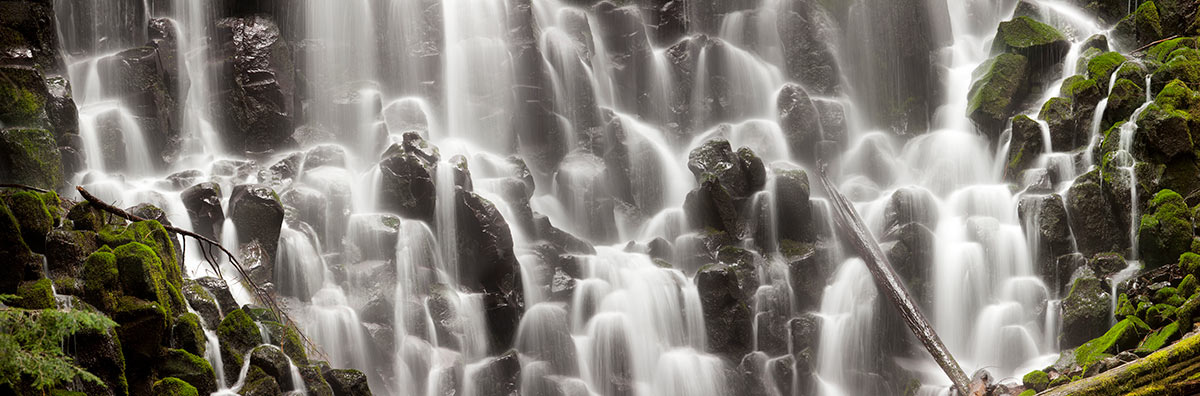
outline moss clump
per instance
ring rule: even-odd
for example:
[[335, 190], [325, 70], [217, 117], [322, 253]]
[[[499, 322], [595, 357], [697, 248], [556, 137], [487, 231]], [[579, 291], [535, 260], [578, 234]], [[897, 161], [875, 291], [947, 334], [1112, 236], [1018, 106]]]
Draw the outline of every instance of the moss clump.
[[32, 68], [16, 67], [2, 67], [0, 71], [0, 124], [4, 125], [37, 127], [45, 126], [47, 118], [45, 108], [48, 99], [41, 73]]
[[1130, 300], [1126, 294], [1122, 293], [1119, 297], [1117, 307], [1113, 314], [1119, 319], [1122, 319], [1128, 316], [1136, 315], [1136, 308]]
[[170, 294], [161, 263], [154, 251], [146, 245], [136, 242], [132, 242], [119, 247], [114, 250], [118, 271], [118, 277], [121, 288], [126, 295], [133, 296], [158, 303], [170, 313], [173, 309], [172, 302], [174, 300]]
[[1188, 251], [1180, 255], [1178, 264], [1186, 273], [1198, 276], [1200, 276], [1200, 254]]
[[1095, 80], [1099, 88], [1103, 90], [1107, 90], [1110, 76], [1114, 72], [1126, 61], [1126, 57], [1118, 52], [1112, 51], [1100, 54], [1090, 59], [1087, 65], [1087, 75], [1089, 79]]
[[1103, 92], [1095, 80], [1087, 78], [1081, 75], [1072, 76], [1065, 80], [1060, 90], [1060, 96], [1071, 99], [1073, 103], [1092, 103], [1096, 102], [1103, 96]]
[[13, 183], [25, 184], [46, 189], [55, 189], [63, 184], [63, 177], [61, 159], [57, 144], [52, 133], [44, 129], [21, 128], [0, 129], [0, 179]]
[[154, 383], [152, 387], [152, 393], [156, 395], [165, 396], [198, 396], [199, 394], [196, 388], [184, 381], [173, 377], [168, 377]]
[[172, 240], [169, 233], [157, 220], [148, 220], [130, 224], [123, 229], [100, 230], [100, 240], [102, 244], [115, 248], [133, 242], [137, 242], [149, 247], [158, 259], [164, 272], [165, 279], [177, 288], [182, 286], [182, 276]]
[[177, 349], [168, 349], [162, 363], [158, 368], [159, 374], [165, 377], [176, 377], [195, 387], [200, 393], [209, 394], [217, 390], [215, 371], [207, 360], [183, 350]]
[[1140, 354], [1149, 353], [1156, 351], [1167, 345], [1167, 344], [1176, 340], [1181, 336], [1179, 322], [1173, 322], [1152, 333], [1144, 339], [1135, 352]]
[[1200, 307], [1200, 293], [1197, 293], [1188, 298], [1176, 311], [1176, 320], [1180, 325], [1182, 331], [1185, 332], [1192, 330], [1192, 325], [1197, 318], [1196, 315]]
[[244, 354], [256, 346], [262, 343], [262, 336], [258, 327], [250, 316], [241, 309], [236, 309], [227, 314], [218, 326], [217, 330], [218, 336], [221, 341], [221, 352], [227, 374], [231, 372], [236, 374], [242, 364]]
[[172, 332], [173, 338], [173, 345], [178, 348], [198, 356], [204, 356], [206, 351], [206, 339], [201, 325], [199, 316], [193, 313], [189, 312], [181, 315], [176, 319]]
[[1050, 45], [1066, 46], [1066, 39], [1061, 33], [1051, 26], [1044, 24], [1026, 16], [1021, 16], [999, 24], [992, 49], [993, 53], [1006, 52], [1017, 52], [1028, 49]]
[[1154, 304], [1145, 312], [1145, 322], [1152, 327], [1157, 327], [1162, 326], [1172, 321], [1176, 316], [1177, 307], [1166, 304]]
[[978, 124], [993, 127], [1007, 119], [1013, 110], [1014, 104], [1020, 101], [1020, 95], [1027, 90], [1026, 83], [1029, 71], [1029, 60], [1024, 56], [1016, 54], [1007, 53], [996, 56], [981, 66], [973, 73], [978, 80], [970, 88], [967, 115]]
[[32, 250], [36, 252], [45, 252], [45, 235], [50, 232], [54, 225], [54, 221], [41, 196], [30, 191], [21, 191], [4, 197], [21, 230], [22, 237]]
[[1154, 1], [1146, 1], [1141, 3], [1135, 11], [1118, 22], [1114, 29], [1114, 33], [1119, 37], [1121, 41], [1127, 45], [1139, 45], [1155, 41], [1163, 36], [1163, 32], [1161, 20], [1158, 9]]
[[1191, 213], [1184, 200], [1180, 195], [1171, 190], [1162, 190], [1156, 194], [1150, 203], [1148, 213], [1142, 216], [1138, 230], [1139, 242], [1139, 248], [1144, 256], [1144, 263], [1148, 269], [1157, 267], [1174, 262], [1184, 253], [1189, 251], [1193, 235]]
[[1193, 37], [1182, 37], [1168, 40], [1153, 46], [1147, 51], [1147, 55], [1160, 62], [1166, 62], [1170, 60], [1169, 55], [1179, 48], [1194, 47], [1196, 46], [1196, 39]]
[[1188, 88], [1186, 84], [1180, 80], [1176, 79], [1167, 84], [1158, 94], [1155, 99], [1155, 103], [1163, 109], [1174, 110], [1188, 110], [1192, 108], [1200, 101], [1200, 97], [1195, 92]]
[[1145, 89], [1138, 84], [1128, 79], [1118, 79], [1110, 91], [1108, 98], [1108, 104], [1103, 115], [1101, 128], [1102, 130], [1115, 123], [1120, 121], [1129, 119], [1133, 114], [1146, 100]]
[[104, 247], [91, 254], [85, 262], [83, 276], [85, 295], [88, 302], [104, 311], [110, 310], [115, 302], [112, 297], [111, 292], [119, 287], [118, 278], [119, 274], [116, 263], [116, 257], [109, 248]]
[[1022, 379], [1022, 383], [1025, 387], [1038, 392], [1044, 390], [1048, 387], [1050, 380], [1048, 374], [1040, 370], [1035, 370], [1025, 375]]
[[1127, 317], [1112, 327], [1102, 336], [1087, 342], [1075, 349], [1076, 364], [1085, 368], [1107, 357], [1133, 347], [1147, 334], [1150, 333], [1150, 328], [1146, 323], [1135, 317]]
[[18, 288], [17, 295], [19, 299], [13, 302], [15, 306], [28, 309], [52, 309], [56, 307], [51, 280], [46, 278], [36, 281], [25, 282]]
[[303, 365], [308, 363], [308, 359], [304, 345], [298, 333], [292, 327], [286, 327], [281, 342], [281, 348], [286, 355], [297, 365]]
[[1030, 389], [1026, 389], [1026, 390], [1021, 392], [1018, 396], [1035, 396], [1037, 392], [1034, 392], [1036, 391]]

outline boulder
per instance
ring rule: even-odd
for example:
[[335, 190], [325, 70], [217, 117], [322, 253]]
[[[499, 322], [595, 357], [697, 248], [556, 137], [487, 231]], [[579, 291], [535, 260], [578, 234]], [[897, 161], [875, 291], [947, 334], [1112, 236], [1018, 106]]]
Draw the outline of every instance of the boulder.
[[1144, 267], [1148, 269], [1176, 263], [1181, 254], [1189, 251], [1193, 239], [1192, 220], [1192, 213], [1180, 195], [1170, 190], [1162, 190], [1151, 200], [1148, 211], [1142, 216], [1138, 229], [1138, 247], [1143, 257]]
[[210, 294], [217, 305], [221, 316], [226, 315], [239, 308], [239, 306], [233, 297], [227, 283], [221, 279], [213, 277], [203, 277], [195, 280], [196, 284], [205, 291]]
[[486, 293], [484, 300], [485, 314], [492, 340], [489, 344], [495, 353], [502, 351], [512, 344], [523, 307], [522, 282], [519, 264], [513, 251], [513, 240], [509, 226], [493, 203], [472, 192], [456, 189], [456, 252], [459, 265], [459, 283], [465, 287]]
[[1110, 91], [1107, 104], [1100, 127], [1102, 131], [1106, 131], [1114, 124], [1120, 121], [1128, 120], [1133, 114], [1146, 100], [1146, 95], [1145, 90], [1140, 84], [1125, 78], [1118, 79]]
[[358, 370], [352, 369], [330, 369], [322, 371], [322, 376], [326, 381], [332, 390], [334, 395], [341, 396], [368, 396], [372, 395], [368, 385], [367, 376]]
[[396, 213], [406, 218], [422, 220], [433, 224], [437, 193], [435, 185], [436, 167], [440, 158], [436, 148], [429, 145], [415, 133], [405, 133], [403, 144], [393, 144], [384, 154], [379, 164], [381, 173], [380, 204], [383, 209]]
[[929, 228], [919, 223], [912, 222], [893, 228], [883, 237], [881, 246], [893, 267], [917, 300], [924, 304], [931, 302], [932, 280], [929, 276], [934, 265], [936, 236]]
[[1123, 48], [1131, 50], [1163, 38], [1164, 32], [1158, 8], [1153, 0], [1142, 3], [1130, 14], [1119, 21], [1113, 28], [1113, 34], [1116, 41]]
[[939, 202], [932, 192], [918, 187], [903, 187], [894, 191], [884, 210], [884, 231], [911, 223], [917, 223], [934, 230], [938, 225], [940, 213]]
[[1102, 252], [1113, 251], [1123, 251], [1129, 242], [1122, 232], [1113, 232], [1121, 229], [1111, 204], [1108, 200], [1101, 185], [1101, 179], [1097, 170], [1093, 170], [1077, 178], [1069, 189], [1066, 198], [1066, 203], [1070, 221], [1070, 227], [1075, 237], [1077, 247], [1080, 253], [1089, 256]]
[[521, 381], [521, 363], [515, 350], [510, 350], [502, 355], [488, 361], [479, 369], [474, 378], [476, 388], [479, 396], [505, 396], [519, 394]]
[[1121, 254], [1114, 252], [1105, 252], [1094, 255], [1087, 263], [1088, 267], [1099, 277], [1107, 277], [1125, 269], [1128, 265], [1126, 260]]
[[[207, 360], [186, 351], [178, 349], [168, 349], [162, 364], [157, 368], [160, 376], [165, 377], [174, 377], [182, 380], [194, 387], [202, 394], [211, 394], [217, 390], [216, 377], [212, 367]], [[128, 342], [137, 342], [130, 339]]]
[[1027, 16], [1019, 16], [1011, 20], [999, 23], [992, 48], [992, 53], [1016, 53], [1024, 56], [1032, 61], [1032, 68], [1036, 70], [1043, 70], [1062, 61], [1070, 48], [1070, 41], [1053, 27], [1037, 21]]
[[1142, 158], [1154, 158], [1164, 162], [1171, 159], [1175, 156], [1192, 153], [1193, 143], [1189, 129], [1190, 116], [1182, 110], [1164, 108], [1152, 103], [1138, 118], [1138, 132], [1134, 136], [1133, 154]]
[[1017, 54], [1005, 53], [995, 57], [981, 65], [972, 73], [976, 81], [972, 84], [969, 94], [967, 115], [978, 128], [994, 139], [999, 135], [1005, 122], [1015, 113], [1029, 91], [1028, 82], [1030, 70], [1030, 63], [1027, 57]]
[[705, 319], [709, 351], [726, 356], [742, 356], [752, 348], [751, 319], [752, 313], [745, 301], [736, 269], [732, 266], [725, 264], [712, 264], [701, 268], [695, 277], [701, 300], [701, 304]]
[[106, 395], [123, 396], [129, 394], [128, 383], [125, 373], [126, 367], [121, 341], [115, 328], [106, 332], [91, 330], [79, 331], [66, 340], [65, 345], [69, 345], [73, 348], [66, 349], [73, 359], [75, 364], [99, 378], [103, 384], [95, 384], [88, 382], [84, 382], [83, 389], [88, 395]]
[[786, 73], [790, 80], [798, 82], [821, 95], [835, 95], [841, 87], [841, 78], [835, 50], [830, 43], [834, 43], [838, 33], [833, 23], [821, 9], [806, 2], [793, 2], [777, 16], [778, 29], [783, 46]]
[[269, 187], [259, 184], [246, 184], [235, 186], [228, 205], [230, 218], [237, 229], [238, 242], [243, 245], [258, 242], [267, 256], [268, 264], [272, 264], [277, 251], [278, 243], [285, 212], [277, 194]]
[[[129, 48], [112, 56], [100, 58], [97, 65], [100, 75], [106, 77], [101, 80], [103, 89], [105, 93], [122, 102], [131, 114], [147, 145], [146, 149], [151, 155], [152, 165], [161, 169], [171, 158], [176, 156], [180, 142], [180, 127], [178, 102], [181, 98], [171, 96], [171, 86], [176, 85], [169, 80], [166, 71], [167, 67], [176, 65], [165, 65], [157, 49], [150, 46]], [[135, 131], [123, 130], [122, 134], [131, 133]]]
[[738, 233], [740, 229], [737, 208], [734, 198], [715, 176], [707, 173], [700, 182], [700, 186], [687, 195], [684, 202], [683, 209], [689, 220], [689, 224], [695, 228], [703, 230], [717, 232]]
[[[59, 27], [71, 24], [65, 21], [61, 26], [56, 20], [57, 16], [70, 14], [56, 12], [56, 7], [71, 9], [76, 5], [66, 5], [43, 1], [11, 1], [0, 3], [0, 14], [5, 17], [0, 19], [0, 63], [34, 67], [52, 74], [66, 74], [66, 69], [62, 55], [62, 47], [59, 41]], [[64, 27], [66, 31], [73, 30], [69, 27]]]
[[1072, 348], [1102, 334], [1109, 320], [1110, 298], [1100, 281], [1090, 270], [1084, 269], [1084, 275], [1075, 279], [1067, 296], [1062, 302], [1062, 326], [1059, 338], [1060, 345], [1064, 348]]
[[198, 396], [200, 393], [195, 387], [184, 381], [178, 378], [168, 377], [154, 383], [151, 390], [155, 395], [170, 396]]
[[184, 206], [187, 210], [194, 232], [216, 241], [221, 239], [225, 217], [221, 204], [221, 193], [219, 184], [212, 182], [204, 182], [192, 186], [183, 191], [180, 196]]
[[1052, 274], [1058, 257], [1074, 252], [1074, 244], [1066, 208], [1062, 197], [1058, 193], [1040, 196], [1028, 196], [1022, 199], [1018, 206], [1018, 212], [1025, 227], [1034, 227], [1034, 230], [1026, 230], [1027, 235], [1032, 232], [1037, 242], [1037, 251], [1036, 264], [1042, 274]]
[[817, 233], [813, 221], [812, 205], [809, 199], [810, 195], [810, 187], [808, 175], [805, 171], [797, 169], [789, 170], [776, 170], [774, 179], [775, 187], [775, 204], [778, 216], [775, 222], [779, 239], [789, 239], [795, 241], [814, 241]]
[[706, 175], [712, 175], [728, 192], [732, 197], [738, 200], [744, 199], [763, 188], [766, 182], [765, 169], [761, 159], [747, 148], [742, 148], [734, 152], [728, 141], [721, 139], [714, 139], [693, 150], [688, 156], [688, 168], [693, 174], [698, 182], [703, 180]]
[[259, 368], [267, 375], [273, 378], [283, 391], [291, 391], [292, 378], [292, 374], [290, 370], [290, 363], [287, 357], [280, 348], [272, 345], [261, 345], [252, 350], [249, 357], [251, 366]]
[[816, 154], [817, 142], [823, 140], [822, 126], [819, 114], [815, 105], [804, 88], [796, 84], [788, 83], [781, 89], [776, 100], [776, 104], [779, 117], [779, 123], [788, 141], [791, 154], [802, 162], [812, 164], [817, 159]]
[[225, 374], [226, 381], [231, 385], [237, 379], [246, 354], [250, 352], [252, 348], [262, 343], [262, 336], [257, 325], [246, 312], [239, 308], [227, 313], [217, 328], [217, 334], [220, 340], [221, 353]]
[[1050, 130], [1052, 151], [1067, 152], [1083, 146], [1089, 142], [1088, 131], [1081, 128], [1075, 117], [1073, 100], [1063, 97], [1054, 97], [1046, 101], [1038, 114], [1038, 119], [1046, 122]]
[[1042, 131], [1042, 125], [1025, 115], [1019, 115], [1012, 118], [1011, 136], [1008, 149], [1008, 155], [1005, 165], [1005, 179], [1011, 182], [1018, 182], [1019, 177], [1022, 173], [1035, 165], [1040, 155], [1046, 151], [1045, 142]]
[[290, 141], [297, 115], [296, 96], [296, 80], [292, 49], [282, 36], [276, 23], [265, 15], [217, 19], [210, 67], [218, 83], [213, 92], [211, 105], [220, 131], [224, 131], [226, 145], [232, 150], [260, 152], [281, 147]]
[[1100, 53], [1090, 58], [1081, 58], [1081, 60], [1088, 59], [1086, 64], [1087, 78], [1095, 81], [1101, 92], [1107, 92], [1112, 73], [1117, 72], [1121, 65], [1127, 61], [1126, 57], [1119, 52], [1112, 51]]
[[56, 142], [51, 132], [44, 129], [14, 128], [0, 129], [0, 178], [6, 182], [24, 184], [49, 189], [56, 189], [64, 183], [60, 153]]

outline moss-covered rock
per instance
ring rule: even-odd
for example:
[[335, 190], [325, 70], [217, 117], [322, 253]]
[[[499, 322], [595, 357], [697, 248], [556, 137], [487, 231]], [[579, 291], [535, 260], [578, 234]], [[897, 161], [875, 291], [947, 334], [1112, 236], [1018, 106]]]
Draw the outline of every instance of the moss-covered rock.
[[198, 356], [204, 356], [206, 351], [206, 340], [204, 332], [200, 322], [200, 317], [193, 313], [189, 312], [183, 314], [176, 318], [174, 326], [172, 330], [172, 343], [173, 347], [178, 348]]
[[176, 377], [195, 387], [202, 394], [209, 394], [217, 390], [216, 377], [212, 366], [203, 358], [180, 349], [168, 349], [162, 364], [157, 368], [161, 377]]
[[20, 285], [17, 292], [18, 299], [12, 303], [15, 307], [30, 309], [52, 309], [56, 307], [55, 299], [53, 293], [51, 279], [42, 279], [37, 281], [29, 281]]
[[125, 294], [161, 304], [170, 314], [178, 307], [182, 312], [182, 306], [173, 306], [173, 298], [170, 293], [164, 272], [162, 263], [152, 249], [145, 245], [137, 242], [133, 242], [117, 247], [114, 251], [119, 275], [118, 279], [122, 290]]
[[54, 225], [54, 221], [42, 199], [39, 195], [31, 191], [20, 191], [3, 197], [19, 225], [24, 242], [36, 253], [45, 253], [45, 238]]
[[1165, 346], [1169, 343], [1179, 339], [1182, 334], [1180, 330], [1180, 324], [1177, 322], [1172, 322], [1148, 335], [1140, 344], [1135, 352], [1139, 354], [1147, 354], [1158, 350]]
[[1192, 90], [1181, 80], [1173, 80], [1160, 90], [1155, 98], [1155, 104], [1162, 109], [1167, 111], [1180, 110], [1188, 113], [1193, 118], [1200, 114], [1200, 94]]
[[122, 340], [121, 344], [127, 367], [126, 375], [130, 382], [131, 393], [135, 393], [151, 384], [144, 381], [150, 378], [149, 374], [165, 353], [164, 348], [167, 343], [170, 320], [169, 311], [158, 303], [146, 301], [130, 296], [117, 297], [114, 311], [110, 315], [119, 325], [117, 329], [118, 337]]
[[1107, 357], [1137, 346], [1138, 342], [1152, 331], [1148, 325], [1136, 317], [1129, 317], [1119, 322], [1111, 328], [1102, 336], [1087, 342], [1075, 349], [1075, 356], [1076, 364], [1085, 368]]
[[967, 113], [968, 117], [983, 131], [993, 137], [998, 136], [1004, 123], [1014, 113], [1029, 91], [1028, 83], [1030, 70], [1030, 62], [1025, 56], [1009, 53], [1005, 53], [995, 57], [981, 65], [972, 74], [976, 80], [972, 85], [968, 95], [969, 99]]
[[1191, 331], [1193, 323], [1199, 318], [1196, 313], [1200, 313], [1200, 294], [1193, 293], [1176, 311], [1176, 320], [1180, 325], [1183, 332]]
[[1118, 79], [1110, 91], [1106, 108], [1102, 119], [1101, 130], [1106, 130], [1117, 122], [1127, 120], [1146, 100], [1145, 89], [1137, 83], [1128, 79]]
[[282, 394], [279, 383], [272, 377], [266, 374], [261, 368], [255, 367], [251, 367], [247, 373], [244, 386], [237, 392], [241, 396], [273, 396]]
[[1037, 392], [1044, 390], [1048, 387], [1050, 380], [1048, 374], [1040, 370], [1035, 370], [1028, 373], [1022, 378], [1022, 384], [1027, 388]]
[[1126, 57], [1118, 52], [1113, 51], [1100, 54], [1090, 59], [1087, 64], [1087, 77], [1095, 81], [1099, 89], [1103, 92], [1107, 91], [1111, 75], [1126, 61]]
[[114, 249], [132, 242], [137, 242], [149, 248], [159, 261], [165, 280], [177, 289], [182, 287], [182, 273], [179, 259], [176, 253], [173, 240], [162, 224], [154, 220], [148, 220], [132, 223], [122, 229], [112, 230], [101, 230], [100, 235], [101, 243], [114, 248]]
[[220, 323], [221, 317], [221, 312], [214, 296], [196, 281], [191, 279], [185, 279], [183, 289], [181, 290], [187, 303], [199, 316], [204, 322], [207, 328], [215, 328]]
[[250, 316], [239, 308], [227, 314], [220, 323], [217, 329], [218, 336], [221, 341], [221, 352], [227, 378], [237, 378], [243, 361], [243, 356], [254, 347], [262, 343], [262, 335], [257, 325]]
[[1150, 58], [1162, 63], [1169, 61], [1169, 56], [1176, 50], [1182, 48], [1197, 48], [1197, 41], [1195, 37], [1181, 37], [1164, 41], [1149, 48], [1146, 53]]
[[1143, 215], [1138, 229], [1139, 249], [1143, 256], [1143, 261], [1146, 268], [1154, 268], [1175, 262], [1184, 253], [1189, 251], [1193, 236], [1191, 212], [1180, 195], [1170, 190], [1161, 190], [1150, 203], [1147, 213]]
[[1146, 1], [1141, 3], [1135, 11], [1118, 22], [1114, 28], [1113, 32], [1119, 44], [1131, 50], [1159, 39], [1163, 37], [1163, 31], [1159, 11], [1154, 1]]
[[1024, 171], [1036, 164], [1037, 159], [1046, 150], [1041, 126], [1038, 122], [1024, 115], [1017, 115], [1012, 121], [1011, 135], [1007, 160], [1005, 166], [1005, 178], [1011, 182], [1018, 182], [1018, 176]]
[[64, 183], [60, 153], [56, 142], [52, 133], [44, 129], [24, 128], [8, 128], [0, 130], [0, 180], [48, 189], [56, 189]]
[[1075, 118], [1073, 101], [1065, 97], [1055, 97], [1046, 101], [1039, 112], [1038, 119], [1045, 121], [1050, 129], [1052, 151], [1062, 152], [1074, 150], [1088, 143], [1089, 139], [1087, 132], [1081, 129]]
[[310, 365], [302, 365], [298, 367], [300, 373], [304, 383], [310, 395], [315, 396], [334, 396], [333, 390], [321, 374], [322, 367], [316, 364]]
[[1192, 48], [1180, 48], [1167, 55], [1168, 60], [1156, 69], [1152, 79], [1152, 90], [1159, 91], [1168, 83], [1177, 79], [1182, 81], [1190, 86], [1195, 86], [1200, 83], [1200, 52]]
[[1021, 16], [999, 24], [992, 48], [993, 53], [1009, 52], [1019, 54], [1033, 60], [1035, 69], [1041, 69], [1047, 66], [1060, 62], [1070, 48], [1070, 44], [1065, 37], [1053, 27], [1037, 21], [1026, 16]]
[[1182, 110], [1171, 110], [1161, 107], [1156, 104], [1151, 104], [1141, 114], [1138, 119], [1138, 131], [1134, 137], [1134, 155], [1143, 158], [1153, 158], [1160, 162], [1166, 162], [1177, 155], [1193, 153], [1193, 143], [1189, 127], [1190, 115]]
[[322, 372], [323, 376], [336, 395], [355, 396], [371, 396], [366, 375], [359, 370], [349, 369], [334, 369]]
[[1176, 316], [1177, 308], [1173, 306], [1163, 303], [1155, 304], [1148, 308], [1143, 316], [1145, 317], [1145, 322], [1153, 328], [1163, 326], [1172, 321]]
[[119, 274], [116, 262], [116, 257], [109, 248], [105, 247], [90, 255], [85, 262], [83, 275], [85, 294], [85, 300], [103, 311], [111, 311], [114, 307], [116, 302], [112, 294], [112, 290], [119, 290]]
[[61, 279], [65, 277], [82, 279], [82, 272], [83, 268], [80, 264], [85, 262], [88, 256], [97, 250], [97, 234], [90, 231], [76, 231], [63, 228], [56, 228], [46, 235], [46, 265], [49, 275], [57, 279]]
[[154, 383], [152, 389], [153, 394], [161, 396], [199, 396], [198, 390], [194, 387], [181, 379], [172, 377], [168, 377]]
[[46, 106], [49, 96], [42, 73], [37, 68], [17, 66], [5, 66], [0, 68], [0, 125], [30, 127], [47, 127], [48, 121]]
[[292, 376], [288, 359], [278, 347], [271, 345], [260, 345], [252, 350], [249, 355], [250, 362], [251, 366], [261, 369], [264, 373], [273, 378], [280, 386], [285, 391], [291, 390]]

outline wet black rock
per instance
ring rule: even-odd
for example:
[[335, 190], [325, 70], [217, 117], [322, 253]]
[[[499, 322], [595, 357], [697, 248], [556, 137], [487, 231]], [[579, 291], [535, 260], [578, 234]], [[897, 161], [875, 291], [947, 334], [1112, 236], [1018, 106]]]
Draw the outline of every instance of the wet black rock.
[[700, 296], [706, 327], [709, 350], [722, 355], [731, 356], [741, 356], [752, 348], [751, 320], [752, 312], [744, 300], [737, 272], [734, 267], [724, 264], [713, 264], [701, 268], [695, 277]]
[[228, 284], [224, 280], [213, 277], [204, 277], [196, 279], [197, 284], [213, 296], [219, 308], [221, 315], [227, 315], [231, 312], [240, 308], [231, 294]]
[[293, 63], [293, 51], [282, 36], [276, 23], [267, 17], [258, 16], [226, 18], [217, 20], [212, 60], [209, 66], [211, 75], [218, 76], [211, 103], [212, 113], [218, 115], [218, 130], [224, 131], [226, 145], [233, 150], [259, 152], [281, 147], [290, 141], [297, 115], [295, 69]]
[[[1064, 201], [1058, 193], [1040, 196], [1030, 196], [1022, 199], [1018, 207], [1018, 212], [1024, 227], [1033, 229], [1026, 231], [1027, 235], [1032, 234], [1036, 239], [1038, 257], [1034, 257], [1038, 268], [1047, 269], [1056, 262], [1057, 258], [1074, 251], [1074, 245], [1070, 226]], [[1043, 274], [1048, 273], [1043, 270]]]
[[1071, 99], [1063, 97], [1054, 97], [1047, 101], [1043, 106], [1037, 118], [1046, 121], [1050, 130], [1052, 150], [1058, 152], [1067, 152], [1086, 145], [1089, 140], [1088, 132], [1080, 123], [1076, 116], [1074, 103]]
[[368, 386], [367, 376], [358, 370], [350, 369], [322, 369], [322, 375], [336, 396], [371, 396], [372, 394]]
[[1011, 182], [1019, 182], [1018, 178], [1023, 172], [1036, 164], [1039, 157], [1045, 150], [1045, 145], [1040, 124], [1027, 116], [1019, 115], [1012, 119], [1011, 135], [1008, 154], [1005, 166], [1005, 179]]
[[470, 289], [485, 292], [484, 303], [485, 314], [492, 340], [489, 344], [495, 352], [502, 351], [512, 345], [523, 308], [522, 284], [519, 264], [513, 251], [513, 240], [508, 224], [494, 204], [474, 193], [457, 189], [455, 193], [456, 207], [456, 252], [459, 265], [459, 283]]
[[[79, 6], [88, 7], [84, 4], [79, 5], [42, 1], [6, 1], [0, 3], [0, 58], [0, 63], [8, 65], [17, 65], [40, 68], [50, 74], [65, 74], [66, 68], [62, 56], [56, 15], [70, 15], [69, 11]], [[63, 27], [70, 31], [72, 21], [63, 21]], [[56, 12], [54, 6], [65, 7], [65, 12]], [[135, 26], [133, 32], [141, 27]]]
[[1074, 234], [1078, 251], [1086, 256], [1108, 251], [1122, 251], [1130, 243], [1123, 232], [1113, 232], [1120, 229], [1111, 205], [1103, 191], [1098, 170], [1094, 170], [1078, 177], [1068, 191], [1066, 204], [1070, 222], [1070, 228]]
[[815, 163], [817, 142], [823, 140], [820, 116], [816, 107], [805, 89], [795, 84], [786, 84], [780, 92], [777, 98], [777, 104], [781, 128], [788, 140], [791, 154], [796, 158], [805, 163]]
[[[103, 89], [111, 94], [114, 99], [120, 99], [130, 111], [147, 145], [146, 149], [150, 152], [155, 166], [162, 167], [177, 155], [180, 143], [179, 98], [171, 95], [170, 87], [175, 83], [168, 79], [167, 67], [157, 48], [147, 46], [129, 49], [99, 60], [97, 67], [102, 79]], [[129, 134], [135, 131], [122, 130], [122, 134]], [[126, 144], [132, 143], [126, 135]]]
[[739, 233], [741, 229], [738, 217], [737, 206], [734, 199], [725, 187], [709, 173], [700, 182], [700, 187], [687, 194], [683, 207], [684, 211], [690, 221], [689, 223], [692, 227], [709, 232]]
[[520, 390], [521, 363], [515, 350], [509, 351], [487, 362], [480, 368], [474, 379], [479, 396], [506, 396], [518, 394]]
[[924, 306], [930, 306], [933, 283], [929, 276], [932, 272], [937, 237], [929, 228], [919, 223], [912, 222], [894, 228], [883, 237], [881, 245], [889, 261], [918, 301]]
[[197, 233], [213, 240], [220, 240], [222, 233], [222, 228], [225, 218], [221, 203], [221, 197], [220, 186], [214, 182], [204, 182], [189, 187], [181, 193], [181, 199], [187, 211], [192, 224], [192, 230]]
[[269, 187], [262, 185], [239, 185], [234, 187], [229, 204], [230, 211], [229, 216], [236, 227], [239, 243], [246, 244], [257, 241], [262, 247], [270, 262], [273, 262], [277, 250], [279, 237], [284, 215], [284, 209], [276, 193]]
[[766, 182], [765, 169], [763, 163], [753, 152], [746, 148], [742, 148], [734, 152], [729, 142], [722, 139], [714, 139], [697, 148], [690, 153], [688, 159], [688, 168], [693, 174], [698, 182], [702, 182], [708, 174], [714, 177], [727, 191], [735, 199], [744, 199], [763, 188]]
[[292, 374], [290, 370], [290, 363], [286, 355], [277, 347], [269, 345], [262, 345], [253, 349], [249, 354], [250, 363], [252, 367], [256, 367], [262, 370], [267, 375], [275, 379], [276, 383], [285, 391], [290, 391], [292, 382]]
[[917, 187], [902, 187], [893, 193], [885, 209], [884, 218], [884, 229], [889, 230], [910, 223], [917, 223], [932, 229], [936, 228], [939, 220], [940, 212], [939, 203], [936, 197], [930, 191]]
[[973, 73], [975, 80], [970, 88], [967, 114], [977, 127], [995, 140], [1002, 131], [1004, 124], [1017, 110], [1029, 91], [1030, 61], [1024, 56], [1005, 52], [979, 66]]
[[791, 79], [821, 95], [835, 95], [841, 87], [841, 76], [835, 53], [830, 43], [834, 43], [838, 34], [836, 28], [821, 10], [810, 2], [798, 2], [788, 3], [791, 9], [785, 9], [778, 17], [778, 26], [783, 45], [784, 57], [787, 75]]
[[380, 204], [383, 209], [396, 213], [406, 218], [422, 220], [432, 224], [437, 195], [435, 186], [436, 168], [439, 157], [436, 150], [415, 133], [405, 133], [403, 143], [392, 145], [384, 154], [379, 166], [381, 171]]

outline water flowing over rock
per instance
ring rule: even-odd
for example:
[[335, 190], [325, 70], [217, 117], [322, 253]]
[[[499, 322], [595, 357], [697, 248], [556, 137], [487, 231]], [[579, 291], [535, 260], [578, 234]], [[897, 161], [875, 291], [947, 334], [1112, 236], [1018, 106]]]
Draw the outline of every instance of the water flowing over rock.
[[208, 67], [220, 77], [210, 104], [213, 114], [219, 115], [226, 143], [231, 149], [257, 152], [280, 148], [289, 143], [297, 116], [296, 97], [296, 80], [292, 48], [283, 38], [275, 22], [262, 16], [221, 19], [216, 25], [216, 56]]

